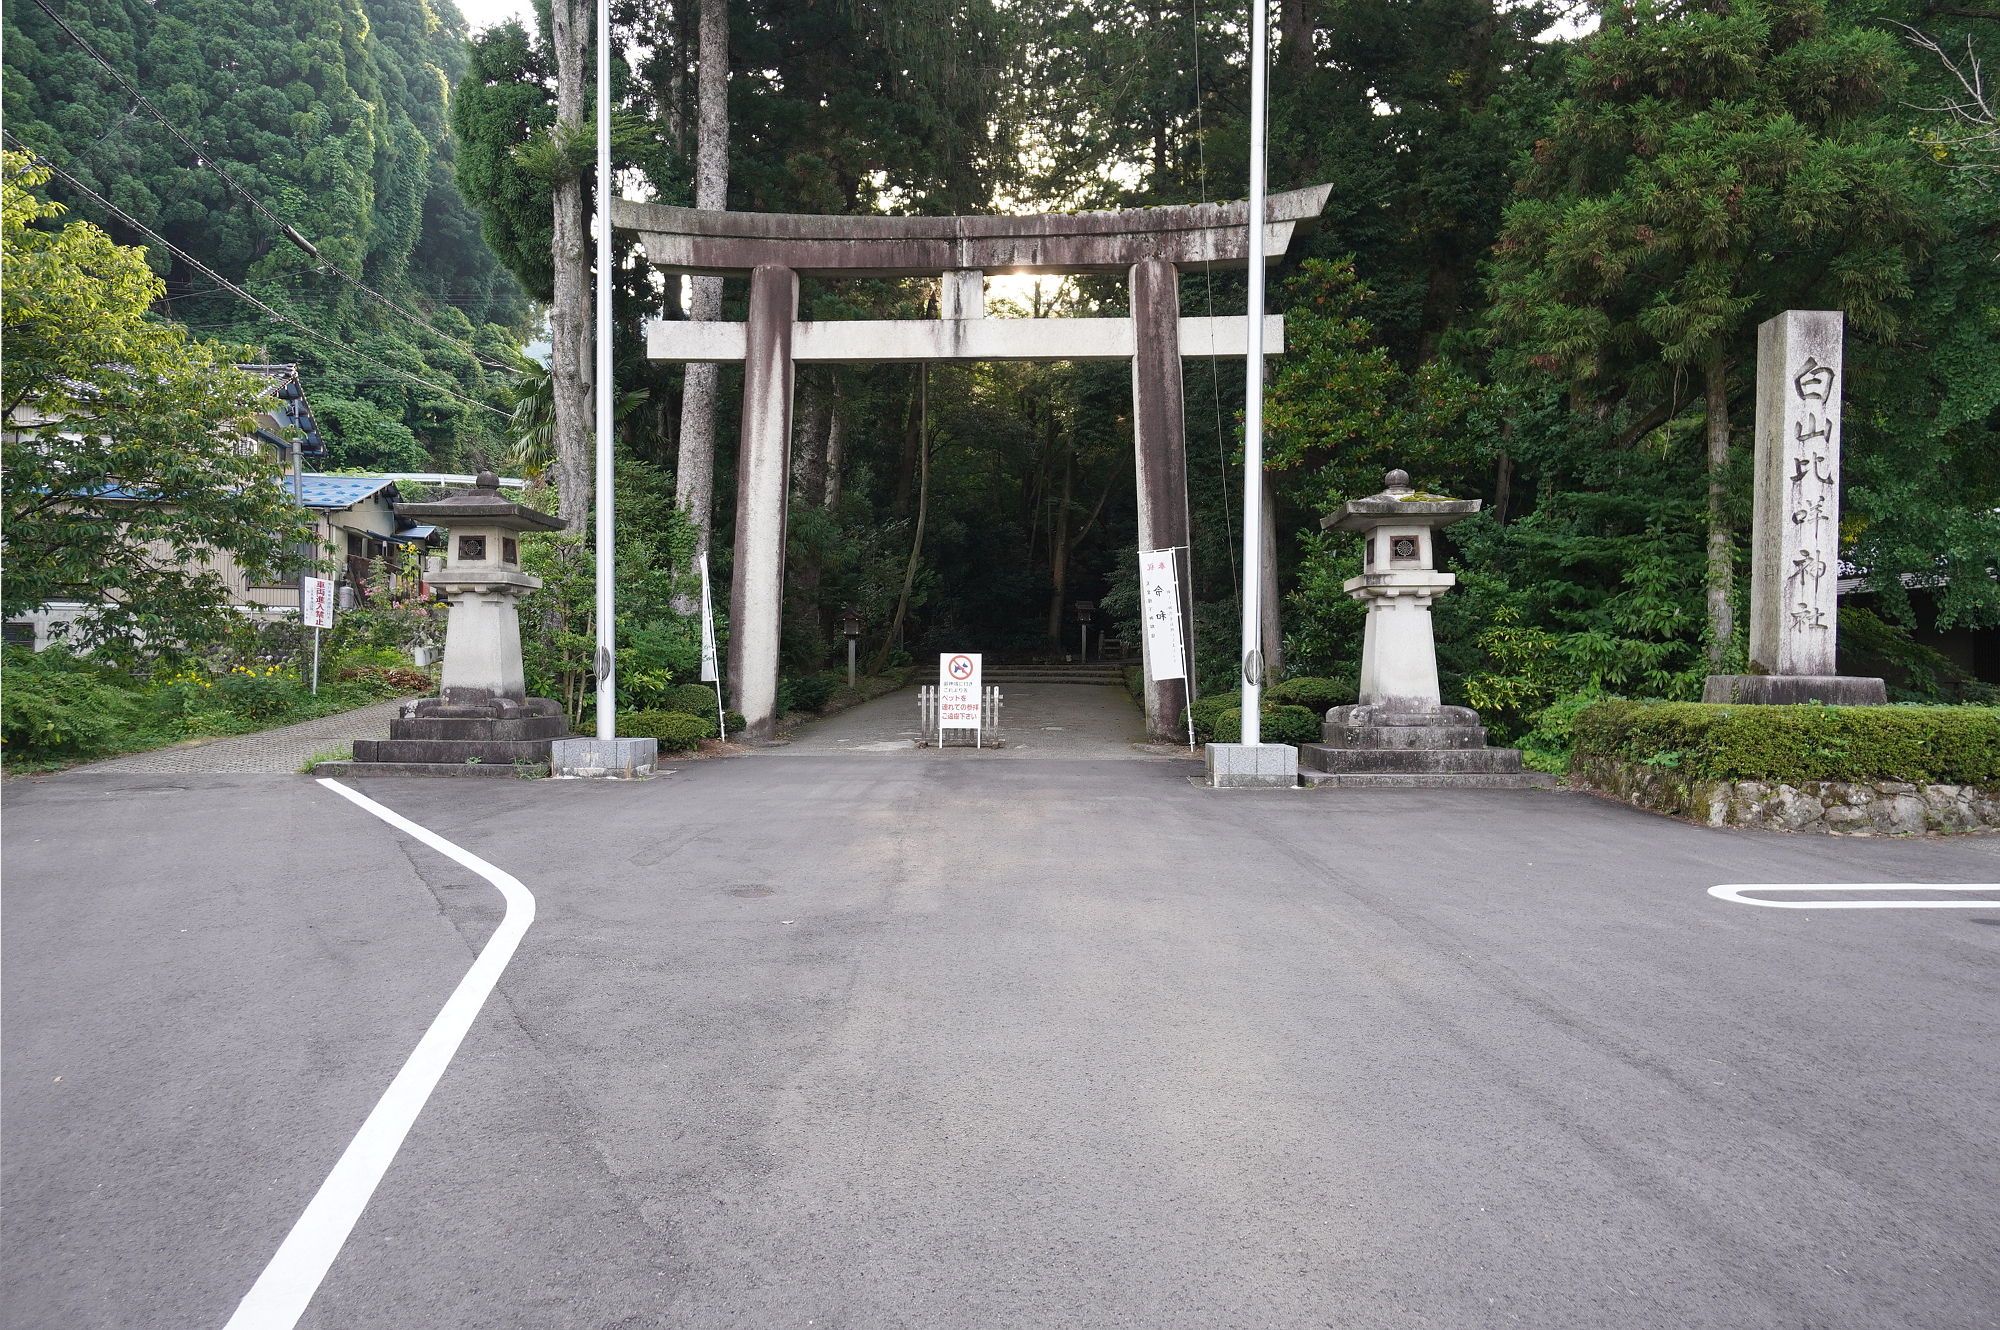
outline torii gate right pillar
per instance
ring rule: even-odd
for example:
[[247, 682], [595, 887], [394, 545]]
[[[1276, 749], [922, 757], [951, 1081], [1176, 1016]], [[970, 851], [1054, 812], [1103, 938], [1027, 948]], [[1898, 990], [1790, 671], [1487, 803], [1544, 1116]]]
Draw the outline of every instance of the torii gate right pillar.
[[1182, 678], [1158, 679], [1163, 662], [1152, 661], [1148, 645], [1144, 662], [1146, 716], [1149, 733], [1156, 741], [1174, 742], [1183, 734], [1181, 715], [1188, 702], [1188, 682], [1193, 673], [1194, 642], [1191, 609], [1191, 520], [1187, 483], [1184, 386], [1182, 376], [1177, 267], [1164, 258], [1149, 258], [1132, 265], [1129, 274], [1134, 351], [1132, 361], [1138, 542], [1142, 549], [1177, 549], [1176, 566], [1184, 620]]

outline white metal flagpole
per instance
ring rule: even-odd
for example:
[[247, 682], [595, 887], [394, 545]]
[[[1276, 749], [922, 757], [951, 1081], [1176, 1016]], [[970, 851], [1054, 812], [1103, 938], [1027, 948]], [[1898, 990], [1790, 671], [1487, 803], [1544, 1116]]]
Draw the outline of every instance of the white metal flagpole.
[[596, 421], [595, 462], [596, 677], [596, 727], [599, 740], [616, 738], [613, 457], [612, 452], [612, 241], [609, 208], [614, 186], [611, 169], [610, 134], [611, 89], [609, 0], [596, 0], [596, 233], [595, 374]]
[[1251, 34], [1250, 38], [1251, 100], [1248, 220], [1248, 279], [1242, 585], [1241, 743], [1252, 746], [1260, 742], [1260, 698], [1263, 681], [1263, 660], [1261, 651], [1263, 523], [1265, 515], [1262, 508], [1265, 266], [1267, 0], [1251, 0]]

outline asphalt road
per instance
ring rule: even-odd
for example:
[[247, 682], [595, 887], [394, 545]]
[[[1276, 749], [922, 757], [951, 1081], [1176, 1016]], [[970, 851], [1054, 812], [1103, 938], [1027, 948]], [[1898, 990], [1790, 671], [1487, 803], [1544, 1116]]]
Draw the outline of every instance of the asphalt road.
[[[1205, 792], [1168, 761], [899, 761], [872, 756], [695, 762], [651, 783], [368, 781], [365, 792], [521, 878], [540, 914], [301, 1324], [314, 1327], [1423, 1327], [1967, 1327], [2000, 1325], [2000, 910], [1753, 909], [1705, 895], [1723, 882], [2000, 882], [2000, 838], [1842, 840], [1696, 829], [1574, 793], [1409, 791]], [[6, 790], [3, 1322], [10, 1327], [221, 1327], [501, 916], [494, 888], [302, 777], [68, 774]]]

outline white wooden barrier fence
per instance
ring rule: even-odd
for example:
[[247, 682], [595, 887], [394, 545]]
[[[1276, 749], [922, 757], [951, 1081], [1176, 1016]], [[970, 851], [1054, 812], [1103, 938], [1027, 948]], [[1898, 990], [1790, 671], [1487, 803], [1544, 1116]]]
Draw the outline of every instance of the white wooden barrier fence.
[[[981, 707], [982, 727], [974, 743], [981, 743], [985, 738], [999, 739], [1001, 727], [1001, 713], [1005, 701], [997, 685], [987, 685], [982, 691]], [[920, 726], [926, 743], [933, 741], [939, 733], [937, 722], [937, 686], [927, 683], [919, 688]], [[967, 731], [954, 729], [948, 733], [961, 736]], [[949, 742], [963, 742], [961, 738]]]

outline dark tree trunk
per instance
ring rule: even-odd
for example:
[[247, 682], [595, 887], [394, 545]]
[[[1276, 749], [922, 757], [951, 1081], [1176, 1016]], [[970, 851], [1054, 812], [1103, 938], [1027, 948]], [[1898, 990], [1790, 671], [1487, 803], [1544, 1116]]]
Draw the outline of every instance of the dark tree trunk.
[[[553, 189], [553, 297], [550, 308], [554, 451], [559, 514], [575, 532], [586, 529], [594, 506], [594, 451], [591, 426], [594, 369], [593, 312], [585, 175], [564, 170]], [[557, 123], [553, 132], [565, 140], [583, 137], [590, 8], [580, 0], [551, 0], [551, 37], [557, 61]]]
[[930, 471], [927, 435], [927, 404], [928, 366], [920, 366], [914, 417], [916, 425], [918, 480], [917, 510], [910, 553], [900, 594], [891, 624], [871, 667], [871, 673], [879, 673], [887, 665], [889, 657], [902, 632], [920, 563], [927, 516]]

